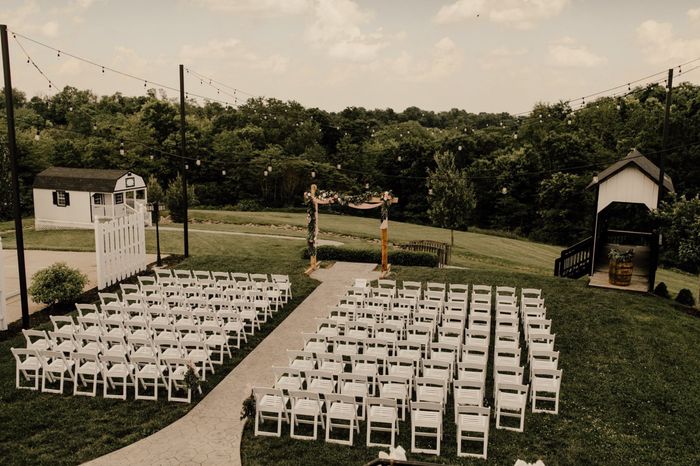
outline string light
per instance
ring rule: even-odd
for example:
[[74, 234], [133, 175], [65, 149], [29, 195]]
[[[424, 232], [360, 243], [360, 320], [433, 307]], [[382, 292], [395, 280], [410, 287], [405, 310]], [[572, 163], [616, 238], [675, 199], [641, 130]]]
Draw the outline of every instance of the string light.
[[268, 171], [266, 170], [265, 169], [263, 173], [266, 178], [268, 175]]
[[501, 192], [504, 196], [505, 195], [508, 193], [508, 189], [505, 187], [504, 186], [501, 190]]
[[185, 170], [189, 170], [189, 164], [185, 164]]
[[267, 166], [267, 170], [270, 174], [272, 171], [272, 166], [270, 165]]
[[429, 188], [428, 193], [429, 195], [433, 195], [433, 189], [431, 188]]
[[365, 189], [366, 189], [368, 190], [370, 186], [370, 184], [368, 183], [365, 184]]
[[341, 170], [342, 167], [340, 163], [338, 163], [336, 167], [338, 170]]
[[223, 168], [221, 172], [222, 176], [226, 176], [226, 170], [224, 169]]
[[122, 142], [120, 142], [120, 147], [119, 152], [121, 156], [125, 155], [124, 143]]
[[311, 173], [311, 178], [314, 179], [316, 178], [316, 172], [312, 170]]
[[400, 162], [402, 161], [402, 157], [400, 154], [397, 158], [397, 161]]
[[196, 165], [199, 166], [201, 165], [201, 160], [199, 159], [196, 160]]
[[37, 130], [34, 136], [34, 140], [37, 141], [41, 140], [40, 139], [40, 134], [39, 130]]

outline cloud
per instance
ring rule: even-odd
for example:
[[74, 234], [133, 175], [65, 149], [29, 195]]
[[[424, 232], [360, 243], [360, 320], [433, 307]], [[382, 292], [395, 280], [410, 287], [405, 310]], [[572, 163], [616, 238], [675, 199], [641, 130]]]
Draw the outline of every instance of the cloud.
[[328, 55], [334, 58], [356, 62], [368, 62], [377, 58], [380, 50], [387, 46], [389, 41], [387, 35], [380, 29], [370, 33], [363, 32], [361, 26], [369, 22], [372, 17], [371, 13], [361, 9], [355, 1], [349, 0], [317, 0], [314, 5], [314, 20], [307, 28], [304, 35], [305, 40], [317, 48], [325, 50]]
[[503, 46], [489, 50], [480, 61], [481, 68], [487, 70], [502, 69], [513, 66], [516, 58], [526, 55], [529, 51], [527, 49], [522, 47], [516, 48], [511, 48]]
[[537, 22], [558, 16], [568, 4], [570, 0], [488, 0], [458, 0], [453, 3], [442, 6], [432, 20], [439, 24], [448, 24], [484, 18], [492, 22], [523, 30], [533, 28]]
[[405, 51], [396, 58], [389, 61], [389, 65], [398, 79], [410, 82], [429, 82], [438, 81], [451, 75], [459, 68], [463, 61], [462, 51], [457, 46], [449, 37], [444, 37], [432, 46], [430, 59], [426, 60], [416, 60], [409, 53]]
[[674, 35], [673, 28], [670, 23], [647, 20], [640, 24], [637, 30], [637, 38], [644, 51], [648, 62], [652, 64], [662, 64], [667, 63], [671, 60], [676, 61], [683, 61], [692, 59], [700, 55], [700, 38], [693, 39], [679, 38]]
[[608, 60], [604, 57], [600, 56], [589, 50], [586, 46], [578, 45], [574, 39], [566, 37], [556, 43], [549, 45], [548, 51], [549, 59], [553, 65], [564, 67], [581, 67], [588, 68], [597, 66], [603, 64]]
[[688, 18], [692, 21], [700, 21], [700, 6], [699, 8], [689, 9], [687, 13]]
[[10, 29], [27, 34], [32, 34], [39, 33], [48, 37], [53, 37], [58, 34], [59, 26], [56, 21], [45, 21], [37, 20], [41, 15], [41, 8], [35, 1], [31, 0], [22, 4], [14, 10], [4, 13], [4, 21], [8, 24]]
[[183, 63], [190, 64], [211, 61], [224, 61], [251, 69], [263, 70], [276, 74], [284, 73], [287, 69], [289, 59], [278, 54], [274, 54], [267, 56], [261, 56], [251, 50], [239, 40], [234, 38], [222, 40], [211, 40], [202, 45], [183, 45], [180, 53]]
[[308, 11], [312, 4], [312, 0], [238, 0], [234, 1], [230, 0], [192, 0], [197, 4], [205, 7], [213, 11], [232, 13], [246, 13], [265, 16], [273, 16], [294, 15], [304, 13]]

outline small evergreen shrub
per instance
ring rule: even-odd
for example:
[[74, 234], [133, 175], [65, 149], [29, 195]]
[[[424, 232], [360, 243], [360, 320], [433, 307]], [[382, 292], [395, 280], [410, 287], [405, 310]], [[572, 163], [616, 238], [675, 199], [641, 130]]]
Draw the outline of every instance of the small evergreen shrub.
[[[377, 249], [358, 249], [345, 247], [329, 246], [323, 246], [317, 247], [317, 260], [328, 260], [369, 263], [381, 263], [381, 251]], [[438, 259], [436, 255], [425, 252], [418, 252], [399, 250], [391, 250], [388, 254], [389, 263], [393, 265], [434, 267], [438, 267]], [[309, 259], [308, 250], [304, 248], [303, 253], [303, 259]]]
[[658, 296], [663, 298], [670, 299], [671, 297], [666, 284], [664, 282], [660, 282], [655, 288], [654, 290], [654, 294]]
[[76, 300], [82, 293], [83, 289], [87, 282], [87, 276], [76, 269], [69, 267], [66, 263], [60, 262], [52, 265], [35, 273], [32, 278], [32, 283], [28, 290], [29, 294], [34, 302], [52, 305], [59, 303], [69, 303]]
[[691, 291], [685, 288], [681, 289], [675, 299], [679, 303], [686, 306], [695, 306], [695, 301]]

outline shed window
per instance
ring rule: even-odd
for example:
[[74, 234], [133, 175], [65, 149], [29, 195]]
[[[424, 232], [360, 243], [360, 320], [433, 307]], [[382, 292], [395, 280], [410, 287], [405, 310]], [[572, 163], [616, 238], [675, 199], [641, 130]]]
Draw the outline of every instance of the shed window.
[[128, 177], [130, 178], [126, 178], [125, 183], [127, 188], [128, 187], [134, 187], [135, 185], [135, 179], [132, 177]]
[[124, 202], [124, 194], [122, 193], [116, 193], [115, 196], [115, 204], [123, 204]]
[[103, 205], [105, 204], [104, 199], [104, 194], [100, 193], [96, 193], [94, 194], [93, 195], [93, 204], [96, 205]]
[[54, 191], [52, 194], [53, 204], [61, 207], [65, 207], [70, 205], [70, 197], [68, 192], [64, 191]]

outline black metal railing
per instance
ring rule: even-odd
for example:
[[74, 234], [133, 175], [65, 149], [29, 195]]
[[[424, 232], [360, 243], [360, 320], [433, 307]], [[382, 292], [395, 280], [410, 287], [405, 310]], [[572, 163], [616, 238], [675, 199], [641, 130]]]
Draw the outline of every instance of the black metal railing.
[[591, 269], [593, 256], [593, 237], [588, 237], [582, 241], [562, 251], [559, 258], [555, 260], [554, 275], [559, 277], [574, 278], [579, 278], [589, 273]]
[[405, 250], [419, 252], [428, 252], [437, 255], [439, 268], [449, 264], [451, 256], [451, 247], [449, 244], [430, 240], [418, 240], [400, 244], [399, 243], [398, 247]]
[[603, 242], [605, 244], [612, 244], [636, 246], [651, 246], [652, 233], [620, 230], [607, 230]]

